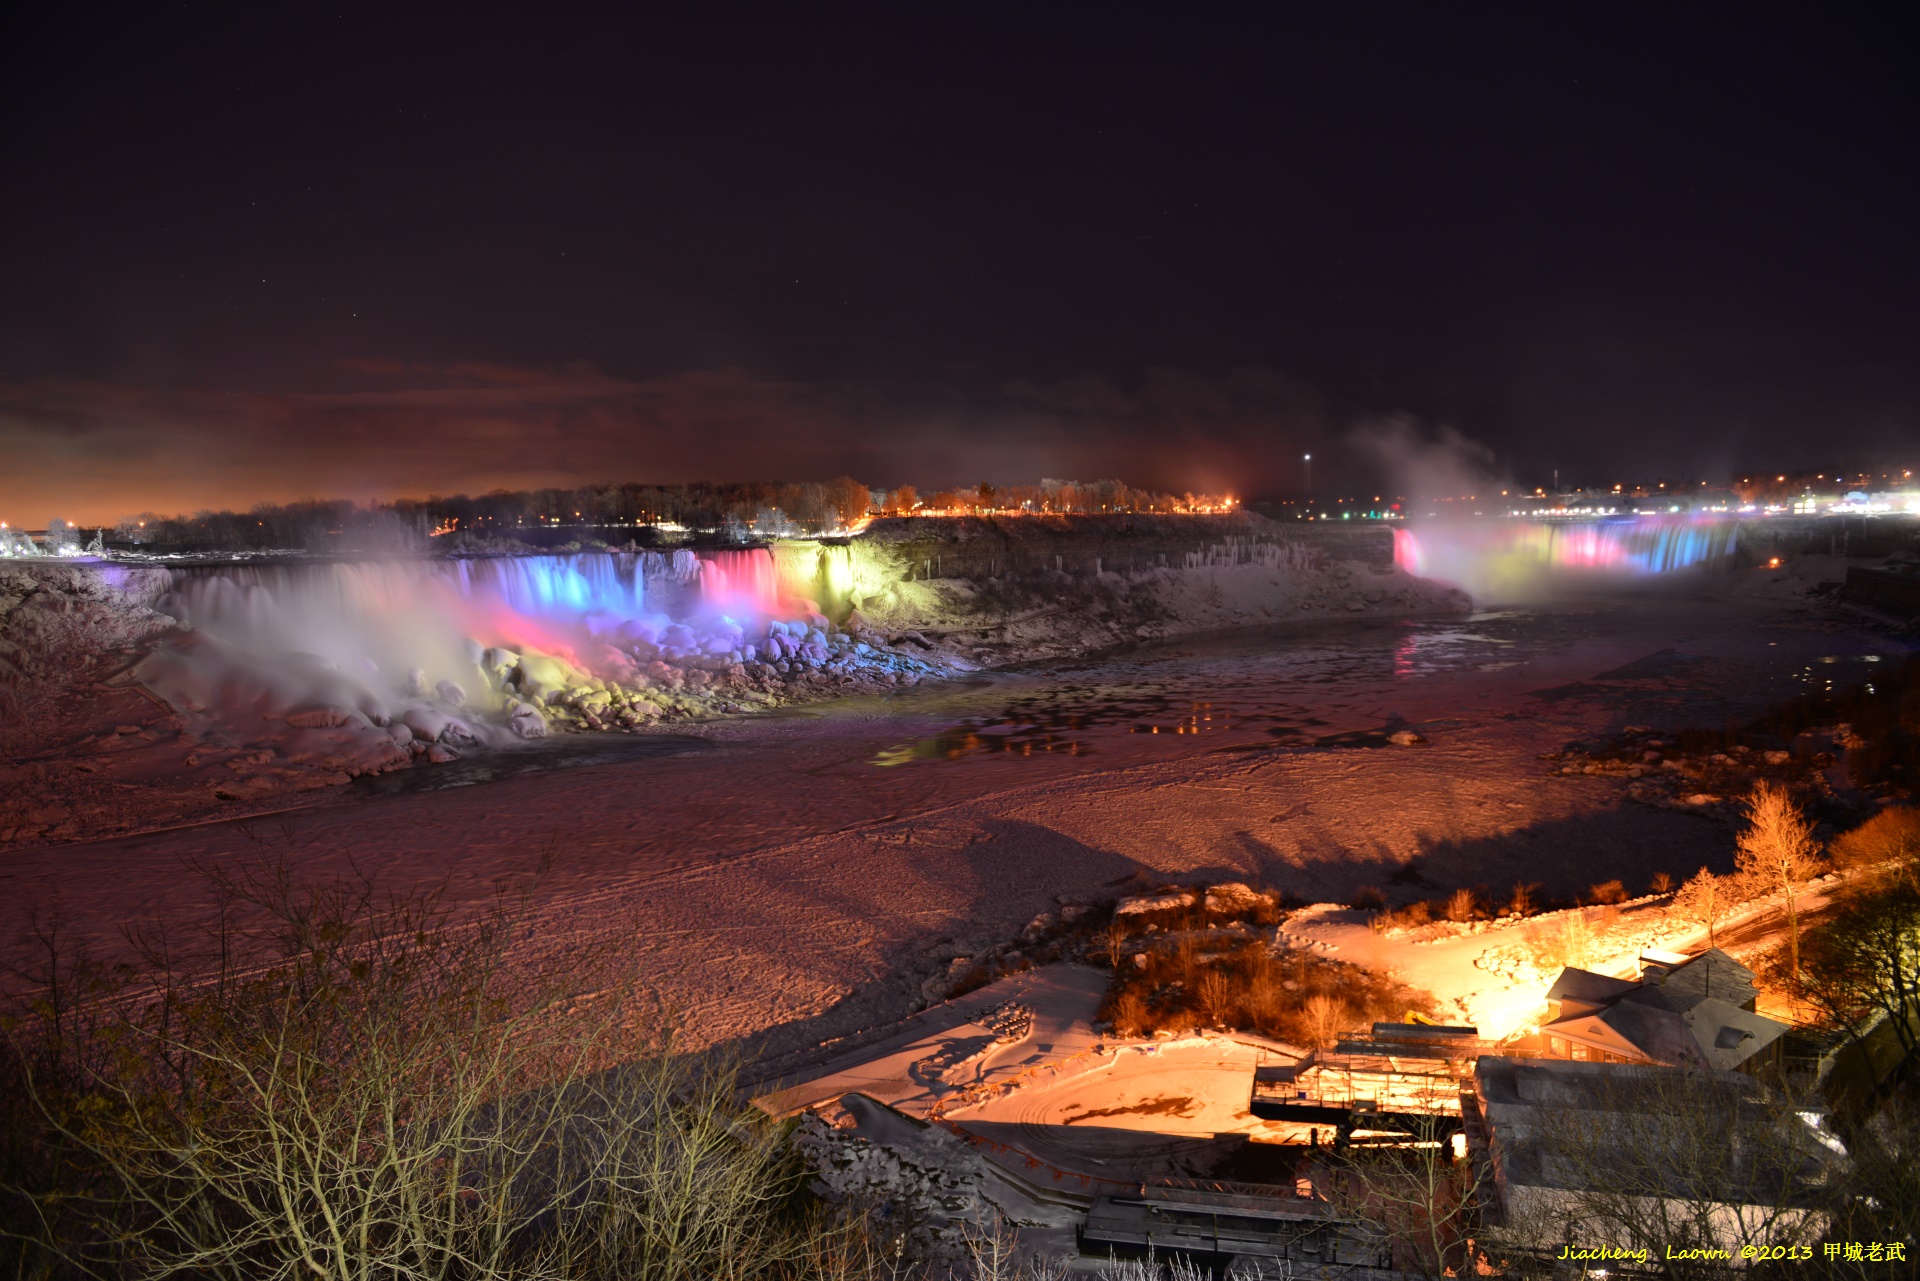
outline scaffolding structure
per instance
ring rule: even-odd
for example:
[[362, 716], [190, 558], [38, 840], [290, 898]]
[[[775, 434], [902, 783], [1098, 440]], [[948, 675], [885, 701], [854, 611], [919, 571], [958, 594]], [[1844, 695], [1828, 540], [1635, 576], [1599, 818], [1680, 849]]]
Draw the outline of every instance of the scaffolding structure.
[[1461, 1129], [1462, 1091], [1470, 1087], [1475, 1060], [1490, 1048], [1474, 1028], [1376, 1023], [1370, 1036], [1341, 1040], [1334, 1048], [1316, 1050], [1296, 1064], [1256, 1068], [1250, 1112], [1263, 1119], [1332, 1128], [1337, 1150], [1346, 1148], [1356, 1133], [1378, 1134], [1389, 1140], [1439, 1141]]

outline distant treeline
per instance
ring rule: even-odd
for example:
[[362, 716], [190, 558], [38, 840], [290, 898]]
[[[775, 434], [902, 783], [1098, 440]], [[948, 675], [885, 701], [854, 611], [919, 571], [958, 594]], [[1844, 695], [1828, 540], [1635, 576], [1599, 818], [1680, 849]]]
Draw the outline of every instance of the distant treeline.
[[984, 483], [974, 488], [938, 491], [923, 497], [912, 485], [884, 494], [877, 509], [889, 515], [1015, 512], [1059, 514], [1220, 512], [1230, 509], [1237, 501], [1229, 497], [1192, 494], [1174, 495], [1131, 487], [1118, 480], [1081, 481], [1046, 479], [1036, 485], [996, 487]]
[[189, 515], [142, 514], [119, 521], [111, 540], [121, 544], [222, 550], [424, 548], [437, 538], [452, 536], [455, 542], [534, 540], [549, 544], [553, 531], [570, 528], [633, 529], [632, 541], [650, 542], [647, 531], [665, 524], [698, 531], [730, 531], [743, 536], [831, 532], [849, 527], [868, 515], [955, 514], [1001, 512], [1078, 513], [1219, 511], [1231, 507], [1232, 499], [1154, 493], [1111, 480], [1088, 482], [1046, 480], [1037, 485], [997, 488], [986, 484], [922, 496], [912, 485], [882, 491], [845, 476], [824, 482], [770, 482], [608, 485], [430, 497], [364, 505], [345, 500], [314, 500], [256, 507], [247, 512], [205, 511]]
[[150, 512], [120, 520], [107, 538], [111, 545], [167, 549], [242, 551], [337, 548], [403, 550], [427, 544], [431, 526], [416, 516], [383, 506], [363, 506], [347, 500], [310, 500], [282, 505], [262, 504], [247, 512], [203, 511], [190, 515], [162, 515]]

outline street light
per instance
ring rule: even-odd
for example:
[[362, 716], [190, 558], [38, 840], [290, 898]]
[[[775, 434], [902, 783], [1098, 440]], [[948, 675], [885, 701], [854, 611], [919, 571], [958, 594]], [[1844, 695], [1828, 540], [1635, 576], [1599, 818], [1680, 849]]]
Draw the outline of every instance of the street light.
[[1305, 489], [1310, 499], [1312, 490], [1311, 477], [1311, 464], [1312, 456], [1310, 452], [1303, 455]]

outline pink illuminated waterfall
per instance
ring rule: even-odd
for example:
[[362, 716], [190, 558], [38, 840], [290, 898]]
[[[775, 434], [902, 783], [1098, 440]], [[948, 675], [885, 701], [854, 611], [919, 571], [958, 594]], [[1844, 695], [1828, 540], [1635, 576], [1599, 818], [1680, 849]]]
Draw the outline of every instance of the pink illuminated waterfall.
[[773, 617], [780, 613], [780, 597], [774, 561], [769, 549], [761, 548], [708, 550], [701, 552], [700, 594], [703, 602], [722, 612]]

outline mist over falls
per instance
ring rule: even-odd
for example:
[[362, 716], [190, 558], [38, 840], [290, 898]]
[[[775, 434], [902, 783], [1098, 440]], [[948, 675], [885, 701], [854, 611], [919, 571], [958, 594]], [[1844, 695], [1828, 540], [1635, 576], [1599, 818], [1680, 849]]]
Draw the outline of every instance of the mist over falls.
[[791, 556], [784, 579], [767, 548], [430, 560], [313, 563], [178, 570], [159, 607], [182, 625], [134, 669], [138, 680], [209, 734], [253, 742], [264, 734], [292, 738], [295, 753], [330, 747], [350, 763], [416, 752], [415, 745], [499, 744], [545, 735], [553, 706], [574, 699], [629, 725], [659, 716], [644, 691], [674, 688], [763, 659], [835, 658], [826, 609], [843, 616], [848, 602], [831, 594], [846, 549], [826, 547]]
[[1563, 588], [1631, 589], [1658, 581], [1677, 570], [1722, 568], [1730, 563], [1737, 546], [1738, 521], [1687, 518], [1632, 517], [1615, 519], [1549, 522], [1514, 519], [1439, 520], [1393, 529], [1395, 562], [1409, 573], [1459, 586], [1481, 604], [1510, 604], [1543, 600]]

